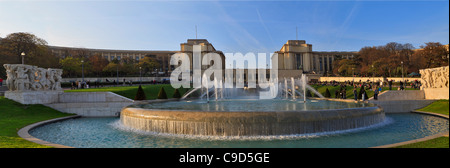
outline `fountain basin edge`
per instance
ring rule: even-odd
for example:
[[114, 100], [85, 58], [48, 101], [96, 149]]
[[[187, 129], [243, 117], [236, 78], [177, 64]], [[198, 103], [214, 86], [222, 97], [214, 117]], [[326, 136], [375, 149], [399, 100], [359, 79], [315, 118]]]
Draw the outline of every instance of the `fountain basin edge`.
[[337, 131], [365, 127], [382, 122], [386, 118], [382, 108], [377, 106], [369, 107], [318, 110], [304, 111], [266, 111], [262, 112], [254, 111], [234, 111], [230, 112], [212, 111], [178, 110], [152, 109], [147, 109], [132, 107], [127, 107], [121, 110], [120, 122], [125, 126], [139, 130], [160, 133], [177, 134], [207, 136], [265, 136], [282, 135], [305, 134]]

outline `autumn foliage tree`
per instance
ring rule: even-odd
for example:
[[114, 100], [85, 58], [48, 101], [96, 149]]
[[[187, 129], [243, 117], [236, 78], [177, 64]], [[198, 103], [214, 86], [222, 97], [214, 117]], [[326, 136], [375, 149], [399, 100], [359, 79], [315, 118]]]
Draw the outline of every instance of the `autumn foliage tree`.
[[414, 61], [415, 67], [412, 68], [415, 70], [429, 68], [431, 68], [443, 66], [447, 66], [449, 65], [448, 58], [449, 51], [448, 50], [448, 46], [445, 46], [438, 42], [427, 42], [429, 43], [425, 43], [425, 46], [421, 46], [421, 49], [417, 50], [412, 56], [411, 60]]
[[404, 69], [404, 73], [406, 73], [409, 66], [415, 63], [411, 59], [414, 52], [414, 48], [410, 43], [402, 44], [394, 42], [391, 42], [381, 46], [363, 47], [358, 53], [360, 61], [356, 61], [357, 68], [354, 69], [359, 69], [360, 76], [401, 76], [401, 67], [403, 62]]
[[102, 76], [103, 70], [109, 63], [109, 61], [105, 58], [100, 55], [102, 54], [96, 54], [90, 57], [89, 58], [89, 62], [90, 62], [92, 67], [91, 68], [93, 73], [97, 76]]
[[54, 55], [49, 49], [45, 40], [38, 37], [33, 34], [24, 32], [18, 32], [9, 34], [4, 38], [0, 39], [0, 77], [5, 78], [6, 76], [4, 68], [2, 65], [5, 64], [18, 64], [22, 63], [22, 57], [21, 52], [25, 53], [24, 59], [24, 63], [29, 65], [33, 65], [45, 68], [60, 68], [59, 62], [59, 58]]

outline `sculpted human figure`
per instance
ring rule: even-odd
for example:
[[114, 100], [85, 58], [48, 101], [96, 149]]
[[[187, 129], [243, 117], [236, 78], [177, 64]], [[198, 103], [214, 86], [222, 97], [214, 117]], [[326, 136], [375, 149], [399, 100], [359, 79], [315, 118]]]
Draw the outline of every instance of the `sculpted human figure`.
[[442, 87], [447, 88], [448, 88], [449, 71], [448, 73], [449, 68], [447, 65], [446, 67], [442, 67], [440, 71], [442, 78], [441, 77]]
[[428, 88], [432, 88], [434, 86], [434, 82], [433, 77], [434, 79], [434, 74], [433, 70], [429, 69], [427, 69], [428, 75], [428, 79], [425, 80], [428, 80]]
[[429, 73], [427, 70], [428, 69], [421, 69], [420, 72], [422, 80], [421, 79], [422, 84], [422, 88], [427, 88], [429, 87], [429, 83], [428, 79]]
[[422, 84], [422, 88], [449, 88], [449, 66], [444, 66], [446, 67], [432, 68], [428, 69], [424, 69], [420, 70], [420, 74], [422, 75], [422, 81], [421, 79]]
[[29, 76], [31, 83], [30, 88], [31, 86], [31, 90], [40, 90], [42, 86], [36, 81], [39, 81], [38, 76], [38, 68], [35, 66], [33, 66], [30, 71], [31, 72]]
[[4, 64], [3, 66], [5, 67], [7, 78], [5, 81], [5, 84], [8, 85], [9, 91], [26, 91], [31, 90], [35, 91], [42, 90], [61, 90], [61, 85], [62, 79], [61, 77], [62, 73], [62, 69], [48, 69], [40, 68], [36, 66], [19, 64]]
[[55, 80], [54, 78], [55, 74], [54, 70], [49, 68], [49, 69], [46, 70], [47, 79], [49, 88], [49, 90], [55, 90], [56, 86], [55, 87], [56, 82], [55, 84]]
[[47, 72], [45, 71], [48, 71], [42, 68], [38, 68], [38, 70], [39, 78], [38, 76], [39, 82], [40, 86], [41, 84], [42, 90], [47, 90], [49, 87], [49, 82], [47, 78]]
[[54, 90], [59, 90], [63, 89], [61, 87], [62, 77], [61, 77], [63, 72], [62, 69], [53, 69], [55, 72], [54, 77], [55, 85]]
[[25, 67], [18, 67], [16, 71], [17, 78], [16, 78], [15, 82], [15, 86], [18, 91], [24, 91], [29, 90], [30, 86], [29, 88], [30, 83], [28, 73], [27, 75]]
[[16, 89], [14, 83], [16, 82], [14, 82], [17, 77], [16, 77], [15, 73], [14, 73], [11, 65], [9, 64], [4, 64], [4, 66], [6, 70], [6, 72], [7, 78], [5, 82], [8, 87], [10, 91], [12, 91]]

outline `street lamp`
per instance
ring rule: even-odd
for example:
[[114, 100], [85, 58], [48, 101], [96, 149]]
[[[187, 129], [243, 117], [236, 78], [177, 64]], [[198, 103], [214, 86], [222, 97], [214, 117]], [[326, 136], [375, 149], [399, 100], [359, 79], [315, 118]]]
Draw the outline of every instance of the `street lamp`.
[[141, 71], [142, 67], [139, 67], [140, 73], [140, 85], [142, 82], [142, 75]]
[[403, 84], [405, 84], [404, 81], [405, 83], [404, 79], [403, 70], [403, 61], [401, 61], [401, 65], [402, 71], [401, 70], [402, 74], [402, 78]]
[[374, 70], [375, 72], [374, 67], [374, 65], [372, 65], [372, 85], [375, 83], [374, 78], [375, 74]]
[[21, 53], [22, 59], [22, 64], [24, 64], [24, 60], [25, 52], [23, 52]]
[[116, 85], [119, 85], [119, 74], [118, 70], [119, 66], [119, 62], [116, 67], [116, 71], [117, 75]]
[[82, 82], [84, 82], [84, 60], [81, 60], [82, 66]]
[[354, 83], [354, 77], [355, 77], [354, 73], [354, 69], [356, 68], [352, 67], [352, 71], [353, 81]]

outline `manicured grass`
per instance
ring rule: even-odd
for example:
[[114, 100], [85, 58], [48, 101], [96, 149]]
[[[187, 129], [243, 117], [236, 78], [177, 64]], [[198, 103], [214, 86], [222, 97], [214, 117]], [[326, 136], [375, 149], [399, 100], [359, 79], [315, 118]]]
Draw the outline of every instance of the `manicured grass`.
[[17, 102], [7, 99], [0, 95], [0, 148], [45, 148], [49, 146], [47, 146], [36, 144], [23, 139], [17, 135], [18, 130], [28, 125], [41, 121], [67, 116], [74, 115], [70, 114], [62, 113], [58, 111], [43, 105], [23, 105]]
[[[69, 90], [65, 90], [65, 92], [107, 92], [109, 91], [123, 96], [134, 100], [135, 97], [139, 86], [121, 86], [119, 87], [109, 87], [95, 88], [83, 89]], [[159, 84], [157, 85], [142, 85], [142, 87], [146, 96], [147, 100], [157, 99], [158, 93], [159, 92], [161, 87], [163, 87], [166, 92], [168, 98], [172, 98], [173, 94], [174, 94], [175, 90], [170, 84]], [[181, 89], [179, 94], [183, 95], [188, 89]]]
[[418, 109], [418, 111], [420, 111], [431, 112], [440, 114], [449, 115], [449, 100], [438, 100], [427, 106], [421, 109]]
[[399, 146], [394, 148], [447, 148], [448, 150], [449, 146], [449, 137], [440, 137], [438, 138], [432, 139], [427, 141], [410, 144]]

